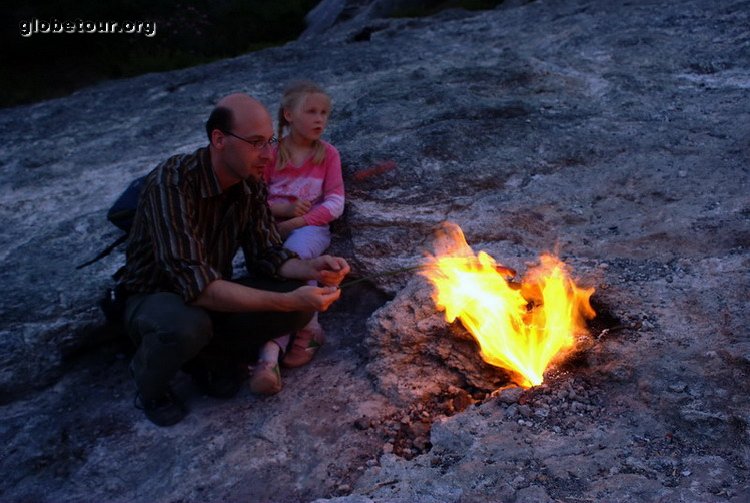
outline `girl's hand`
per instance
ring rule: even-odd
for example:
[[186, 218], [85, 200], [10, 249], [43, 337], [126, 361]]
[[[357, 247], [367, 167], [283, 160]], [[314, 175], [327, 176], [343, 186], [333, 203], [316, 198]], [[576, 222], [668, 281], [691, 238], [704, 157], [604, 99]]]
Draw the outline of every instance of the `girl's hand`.
[[305, 215], [309, 211], [312, 206], [311, 202], [307, 200], [298, 199], [289, 203], [291, 207], [291, 213], [290, 217], [299, 217]]
[[277, 223], [277, 228], [282, 239], [286, 240], [287, 237], [296, 229], [305, 225], [305, 219], [301, 217], [296, 217]]
[[290, 224], [290, 220], [286, 220], [277, 224], [277, 228], [282, 240], [285, 240], [294, 229]]
[[286, 202], [281, 201], [272, 203], [270, 205], [271, 211], [274, 216], [278, 218], [287, 219], [302, 216], [308, 212], [312, 206], [311, 202], [306, 200], [296, 199], [295, 200]]

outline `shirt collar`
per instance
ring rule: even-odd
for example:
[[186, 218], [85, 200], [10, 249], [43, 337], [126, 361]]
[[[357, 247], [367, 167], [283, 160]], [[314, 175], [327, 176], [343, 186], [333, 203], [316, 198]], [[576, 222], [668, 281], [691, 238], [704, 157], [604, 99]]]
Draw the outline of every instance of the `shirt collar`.
[[[210, 150], [207, 146], [200, 150], [199, 159], [200, 180], [201, 192], [201, 196], [205, 198], [219, 196], [224, 192], [221, 188], [219, 181], [214, 171], [211, 163]], [[248, 196], [252, 196], [258, 193], [261, 189], [261, 182], [249, 178], [239, 183], [243, 188], [243, 193]]]
[[211, 162], [210, 151], [208, 147], [204, 147], [199, 150], [198, 162], [201, 196], [205, 198], [217, 196], [221, 194], [222, 190], [217, 177], [213, 169]]

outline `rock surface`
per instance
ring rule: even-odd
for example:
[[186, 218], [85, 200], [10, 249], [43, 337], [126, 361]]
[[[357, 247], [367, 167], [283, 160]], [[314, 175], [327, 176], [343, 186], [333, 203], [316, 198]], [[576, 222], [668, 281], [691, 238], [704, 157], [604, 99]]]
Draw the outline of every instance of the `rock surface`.
[[[196, 68], [106, 83], [57, 100], [0, 111], [5, 143], [0, 156], [2, 190], [0, 368], [1, 499], [13, 501], [333, 500], [342, 502], [405, 501], [748, 501], [750, 343], [748, 339], [749, 179], [750, 0], [605, 2], [548, 0], [480, 13], [447, 12], [427, 19], [369, 20], [336, 28], [323, 36]], [[327, 136], [342, 151], [348, 202], [333, 248], [352, 262], [355, 279], [419, 263], [437, 225], [448, 219], [461, 225], [471, 246], [522, 272], [543, 251], [556, 249], [577, 275], [596, 286], [595, 304], [602, 316], [591, 325], [595, 343], [572, 361], [551, 371], [544, 385], [526, 391], [505, 387], [508, 376], [477, 361], [461, 326], [448, 326], [431, 307], [424, 280], [413, 274], [382, 276], [369, 283], [394, 298], [386, 304], [375, 290], [361, 285], [323, 318], [332, 341], [309, 367], [285, 373], [285, 390], [265, 400], [246, 393], [224, 403], [197, 396], [184, 377], [177, 384], [193, 410], [186, 421], [168, 431], [151, 426], [132, 405], [132, 387], [126, 371], [129, 348], [102, 320], [94, 301], [123, 259], [117, 252], [87, 269], [74, 268], [118, 235], [103, 219], [107, 208], [127, 183], [173, 153], [189, 151], [205, 143], [201, 127], [214, 102], [227, 92], [247, 91], [274, 108], [285, 81], [302, 75], [329, 88], [336, 105]], [[427, 354], [402, 343], [418, 342]]]

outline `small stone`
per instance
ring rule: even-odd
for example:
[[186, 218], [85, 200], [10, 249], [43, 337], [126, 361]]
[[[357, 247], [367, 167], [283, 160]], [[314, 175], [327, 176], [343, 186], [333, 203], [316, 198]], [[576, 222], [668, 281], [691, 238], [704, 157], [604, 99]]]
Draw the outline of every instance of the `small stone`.
[[357, 419], [354, 424], [355, 428], [359, 430], [365, 430], [370, 428], [371, 427], [371, 423], [369, 419], [365, 417], [360, 417], [362, 418]]
[[419, 436], [414, 439], [413, 443], [416, 448], [422, 451], [426, 450], [429, 445], [429, 440], [428, 438], [423, 436]]
[[687, 384], [683, 383], [676, 383], [669, 386], [669, 390], [676, 393], [681, 393], [687, 390]]
[[337, 488], [338, 491], [343, 493], [347, 493], [351, 492], [351, 486], [347, 484], [340, 484]]
[[392, 453], [394, 447], [392, 443], [388, 442], [383, 445], [383, 452], [386, 453]]
[[510, 405], [517, 403], [524, 391], [521, 387], [510, 387], [509, 388], [505, 388], [499, 391], [497, 398], [499, 402]]
[[538, 417], [542, 417], [543, 418], [548, 416], [549, 412], [548, 408], [538, 408], [534, 410], [534, 415]]
[[681, 474], [682, 476], [687, 477], [691, 475], [692, 474], [691, 470], [687, 469], [686, 469], [681, 472]]

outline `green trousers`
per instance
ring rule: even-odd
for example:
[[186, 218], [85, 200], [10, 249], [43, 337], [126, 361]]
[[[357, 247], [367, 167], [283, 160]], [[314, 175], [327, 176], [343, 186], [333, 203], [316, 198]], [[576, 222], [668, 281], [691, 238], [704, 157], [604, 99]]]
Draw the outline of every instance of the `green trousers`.
[[[256, 312], [230, 313], [216, 312], [186, 304], [181, 296], [167, 291], [147, 294], [134, 294], [127, 299], [124, 317], [128, 334], [137, 347], [131, 366], [136, 385], [144, 400], [157, 399], [167, 391], [170, 382], [180, 369], [189, 370], [198, 366], [227, 374], [254, 360], [259, 350], [266, 341], [303, 328], [313, 316], [314, 312]], [[242, 278], [236, 282], [258, 289], [281, 292], [291, 291], [306, 284], [298, 281]]]

